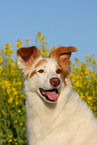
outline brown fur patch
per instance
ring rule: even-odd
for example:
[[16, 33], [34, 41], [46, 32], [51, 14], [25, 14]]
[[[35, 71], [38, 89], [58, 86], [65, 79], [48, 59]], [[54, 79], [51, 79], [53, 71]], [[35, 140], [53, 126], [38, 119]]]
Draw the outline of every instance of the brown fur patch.
[[64, 60], [68, 58], [69, 59], [71, 55], [71, 52], [76, 52], [77, 50], [75, 47], [71, 46], [67, 47], [60, 47], [51, 51], [50, 54], [50, 58], [52, 58], [56, 60], [56, 61], [60, 61], [60, 58], [64, 59]]
[[61, 66], [59, 65], [57, 65], [56, 70], [59, 69], [61, 69], [63, 71], [60, 73], [62, 81], [66, 86], [65, 82], [65, 79], [66, 75], [63, 70]]
[[35, 71], [36, 70], [32, 71], [29, 78], [33, 77], [33, 75], [37, 72]]
[[29, 47], [23, 47], [18, 50], [17, 53], [18, 56], [22, 56], [21, 57], [25, 62], [29, 61], [29, 60], [32, 56], [33, 59], [32, 60], [36, 59], [40, 56], [40, 52], [37, 47], [33, 46]]
[[61, 55], [66, 54], [70, 55], [71, 52], [75, 52], [78, 51], [75, 47], [71, 46], [67, 46], [69, 47], [60, 47], [51, 51], [50, 56], [51, 57], [55, 57], [55, 56], [59, 57]]
[[47, 63], [47, 60], [46, 59], [42, 59], [36, 64], [35, 68], [36, 68], [42, 65], [42, 64]]
[[70, 60], [71, 52], [76, 52], [77, 50], [75, 47], [71, 46], [67, 47], [60, 47], [56, 49], [51, 51], [50, 56], [50, 58], [52, 58], [56, 60], [61, 67], [63, 71], [64, 72], [62, 76], [63, 76], [62, 79], [63, 81], [64, 79], [64, 78], [68, 76], [70, 68]]
[[35, 63], [36, 59], [38, 59], [40, 56], [40, 52], [37, 47], [33, 46], [29, 47], [24, 47], [20, 48], [17, 52], [18, 57], [18, 61], [19, 63], [18, 64], [20, 68], [21, 69], [22, 69], [24, 74], [24, 78], [28, 78], [30, 72], [33, 64]]

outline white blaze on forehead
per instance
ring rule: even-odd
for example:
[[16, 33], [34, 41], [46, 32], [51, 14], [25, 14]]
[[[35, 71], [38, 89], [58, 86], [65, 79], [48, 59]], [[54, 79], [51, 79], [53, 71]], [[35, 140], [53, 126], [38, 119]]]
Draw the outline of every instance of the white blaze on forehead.
[[57, 68], [58, 64], [55, 60], [50, 58], [46, 58], [47, 62], [48, 63], [44, 63], [42, 66], [46, 68], [44, 69], [48, 72], [55, 72]]
[[53, 69], [53, 71], [56, 70], [56, 69], [58, 65], [58, 64], [54, 59], [48, 58], [41, 58], [43, 59], [38, 59], [40, 60], [35, 63], [33, 68], [35, 69], [44, 67], [48, 70], [49, 69]]
[[47, 58], [47, 61], [50, 66], [54, 67], [58, 66], [58, 62], [57, 64], [56, 60], [49, 58]]

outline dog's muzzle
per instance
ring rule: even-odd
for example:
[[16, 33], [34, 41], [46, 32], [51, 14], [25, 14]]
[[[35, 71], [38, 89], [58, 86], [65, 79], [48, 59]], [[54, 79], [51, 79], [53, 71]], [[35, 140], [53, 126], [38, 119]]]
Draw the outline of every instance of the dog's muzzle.
[[48, 89], [46, 90], [42, 88], [39, 88], [39, 93], [42, 98], [46, 101], [50, 103], [55, 103], [59, 97], [59, 89], [58, 88], [60, 87], [58, 87], [61, 83], [60, 79], [56, 77], [52, 77], [49, 81], [52, 86], [51, 89]]
[[41, 88], [39, 90], [42, 98], [46, 101], [50, 103], [52, 103], [56, 102], [59, 96], [58, 91], [58, 89], [45, 90]]

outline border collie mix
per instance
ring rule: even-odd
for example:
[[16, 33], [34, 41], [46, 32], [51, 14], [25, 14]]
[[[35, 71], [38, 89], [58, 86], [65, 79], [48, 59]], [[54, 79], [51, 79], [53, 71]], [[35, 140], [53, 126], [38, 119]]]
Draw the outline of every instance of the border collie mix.
[[26, 96], [26, 102], [27, 124], [27, 129], [28, 139], [29, 145], [97, 145], [97, 122], [96, 118], [93, 117], [93, 114], [86, 103], [82, 100], [76, 92], [74, 92], [71, 84], [69, 79], [68, 78], [70, 66], [70, 57], [72, 52], [76, 52], [77, 50], [76, 48], [72, 46], [66, 47], [60, 47], [56, 49], [51, 51], [49, 57], [47, 58], [42, 58], [40, 54], [40, 52], [37, 47], [33, 46], [29, 47], [20, 48], [17, 52], [18, 58], [18, 65], [20, 69], [22, 69], [25, 78], [24, 89]]

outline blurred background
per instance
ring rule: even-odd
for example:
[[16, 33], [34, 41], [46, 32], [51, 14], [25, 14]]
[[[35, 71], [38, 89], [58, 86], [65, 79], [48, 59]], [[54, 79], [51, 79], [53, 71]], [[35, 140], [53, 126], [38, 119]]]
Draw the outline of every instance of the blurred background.
[[77, 91], [81, 98], [85, 100], [90, 108], [93, 112], [95, 117], [97, 117], [97, 1], [95, 0], [51, 0], [47, 1], [43, 0], [19, 0], [15, 1], [11, 0], [0, 1], [0, 145], [27, 145], [26, 125], [25, 102], [25, 96], [23, 92], [23, 85], [24, 79], [20, 71], [17, 66], [17, 57], [16, 52], [20, 47], [25, 46], [29, 46], [36, 45], [40, 49], [42, 57], [47, 57], [50, 51], [56, 47], [61, 46], [75, 46], [78, 50], [78, 52], [72, 54], [71, 61], [71, 72], [69, 77], [72, 82], [74, 90]]
[[42, 32], [47, 41], [48, 45], [48, 47], [52, 47], [54, 44], [56, 48], [60, 45], [68, 46], [72, 45], [78, 48], [79, 51], [75, 54], [73, 55], [71, 59], [74, 60], [73, 58], [77, 55], [80, 60], [83, 60], [86, 54], [87, 55], [91, 56], [93, 54], [97, 54], [97, 0], [52, 0], [47, 1], [43, 0], [19, 0], [15, 1], [11, 0], [7, 1], [7, 0], [4, 1], [0, 0], [0, 45], [1, 47], [6, 43], [10, 42], [13, 48], [13, 52], [15, 50], [14, 46], [17, 40], [20, 39], [23, 41], [28, 38], [31, 40], [31, 45], [35, 45], [35, 43], [33, 39], [38, 31]]

